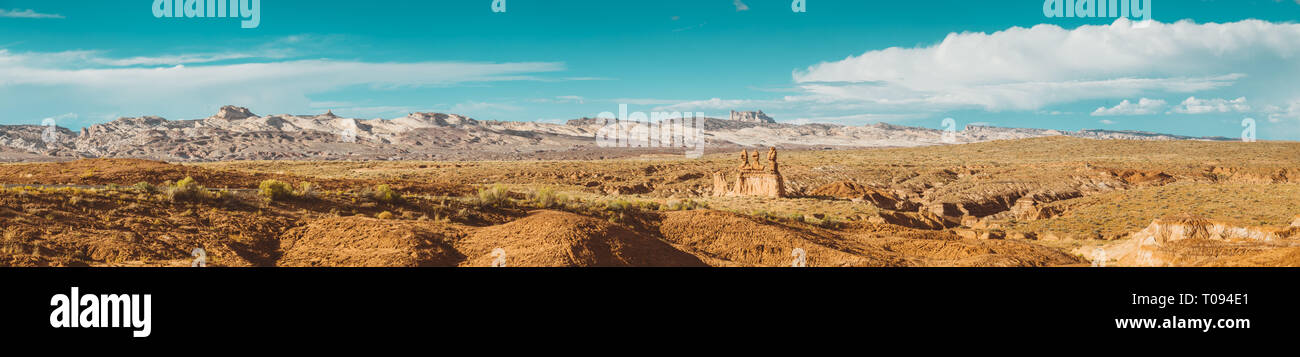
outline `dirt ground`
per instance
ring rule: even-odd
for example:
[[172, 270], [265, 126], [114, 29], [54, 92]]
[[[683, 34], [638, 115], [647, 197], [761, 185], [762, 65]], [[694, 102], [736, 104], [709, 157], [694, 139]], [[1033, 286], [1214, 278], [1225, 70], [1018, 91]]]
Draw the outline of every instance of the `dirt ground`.
[[[1296, 217], [1300, 206], [1300, 143], [1153, 142], [1101, 141], [1070, 138], [1041, 138], [950, 146], [897, 149], [798, 151], [780, 156], [788, 198], [712, 197], [712, 173], [736, 169], [735, 152], [712, 152], [699, 160], [663, 154], [604, 160], [430, 162], [405, 161], [333, 162], [267, 161], [178, 164], [132, 159], [102, 159], [61, 162], [0, 164], [0, 266], [189, 266], [196, 248], [204, 249], [210, 266], [743, 266], [894, 267], [927, 266], [1033, 267], [1052, 266], [1295, 266], [1300, 248]], [[290, 191], [262, 194], [263, 181], [283, 181]], [[202, 187], [186, 192], [185, 178]]]

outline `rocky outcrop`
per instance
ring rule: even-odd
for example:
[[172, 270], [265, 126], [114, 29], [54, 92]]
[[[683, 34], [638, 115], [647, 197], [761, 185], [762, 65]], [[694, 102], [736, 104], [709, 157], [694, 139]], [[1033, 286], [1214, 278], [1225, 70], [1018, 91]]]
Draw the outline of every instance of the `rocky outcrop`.
[[220, 108], [219, 112], [211, 118], [231, 120], [245, 119], [257, 116], [247, 108], [230, 105], [227, 105]]
[[866, 202], [883, 209], [903, 211], [912, 211], [920, 207], [917, 203], [901, 199], [892, 193], [858, 184], [851, 181], [837, 181], [820, 187], [809, 193], [810, 196], [819, 197], [845, 199], [849, 200]]
[[730, 120], [735, 121], [757, 123], [775, 123], [775, 120], [761, 111], [733, 111], [730, 112]]
[[1285, 238], [1294, 233], [1294, 229], [1278, 229], [1267, 227], [1245, 227], [1192, 216], [1181, 215], [1156, 219], [1144, 229], [1133, 234], [1127, 239], [1100, 246], [1085, 246], [1075, 249], [1075, 253], [1081, 255], [1094, 262], [1094, 266], [1130, 266], [1151, 267], [1174, 266], [1235, 266], [1262, 257], [1265, 266], [1294, 266], [1297, 260], [1291, 259], [1285, 264], [1267, 256], [1273, 252], [1294, 249], [1293, 242]]
[[1142, 245], [1163, 244], [1177, 241], [1198, 239], [1203, 240], [1232, 241], [1271, 241], [1278, 238], [1277, 232], [1264, 228], [1254, 228], [1240, 227], [1196, 217], [1186, 216], [1177, 216], [1153, 220], [1149, 226], [1133, 235], [1133, 239], [1138, 241]]
[[[171, 161], [261, 160], [270, 159], [361, 160], [487, 160], [538, 157], [561, 159], [576, 156], [599, 158], [610, 150], [597, 146], [595, 135], [608, 125], [610, 120], [590, 118], [572, 120], [564, 124], [478, 120], [454, 114], [414, 113], [395, 119], [360, 119], [339, 117], [330, 111], [323, 114], [259, 116], [247, 108], [229, 105], [221, 107], [215, 115], [203, 119], [171, 120], [156, 116], [122, 118], [73, 131], [34, 125], [0, 125], [0, 161], [72, 158], [138, 158]], [[1128, 132], [1099, 135], [1097, 131], [1076, 132], [972, 126], [954, 136], [956, 141], [943, 141], [944, 131], [879, 123], [860, 126], [815, 123], [801, 125], [776, 123], [763, 112], [737, 112], [735, 120], [703, 118], [701, 141], [708, 147], [754, 146], [803, 148], [816, 147], [910, 147], [1064, 135], [1098, 138], [1169, 140], [1195, 138], [1168, 136], [1146, 136]], [[1300, 171], [1257, 173], [1267, 180], [1293, 182]], [[1218, 172], [1206, 176], [1242, 181], [1256, 176], [1255, 172]]]
[[785, 197], [784, 181], [779, 171], [776, 156], [776, 148], [769, 148], [768, 156], [769, 166], [759, 165], [760, 155], [757, 150], [753, 154], [754, 164], [750, 163], [748, 151], [742, 151], [741, 156], [743, 163], [734, 176], [733, 184], [729, 184], [722, 172], [713, 172], [714, 189], [713, 196], [750, 196]]

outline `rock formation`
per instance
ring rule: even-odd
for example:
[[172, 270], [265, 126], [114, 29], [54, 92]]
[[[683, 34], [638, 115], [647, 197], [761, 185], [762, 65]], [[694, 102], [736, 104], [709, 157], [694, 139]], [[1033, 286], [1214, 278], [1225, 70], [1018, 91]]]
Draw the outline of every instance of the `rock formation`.
[[775, 120], [761, 111], [733, 111], [730, 112], [730, 120], [743, 122], [760, 123], [775, 123]]
[[[481, 120], [454, 114], [434, 113], [414, 113], [394, 119], [357, 119], [332, 113], [301, 115], [280, 114], [257, 115], [248, 108], [229, 105], [208, 118], [171, 120], [156, 116], [127, 117], [74, 130], [36, 125], [0, 125], [0, 161], [57, 160], [76, 158], [139, 158], [170, 161], [283, 160], [508, 160], [539, 157], [566, 158], [642, 155], [635, 151], [600, 147], [595, 139], [606, 127], [606, 119], [587, 118], [571, 120], [566, 124]], [[878, 123], [864, 126], [770, 123], [767, 115], [760, 112], [733, 112], [733, 120], [704, 117], [702, 135], [707, 146], [805, 148], [846, 147], [908, 147], [951, 144], [942, 140], [943, 131]], [[1100, 139], [1159, 140], [1206, 139], [1134, 132], [1081, 131], [1077, 132], [973, 126], [957, 134], [957, 143], [965, 143], [1058, 135]], [[1263, 177], [1270, 180], [1300, 177], [1299, 170]], [[756, 160], [744, 168], [761, 168], [765, 163]], [[1231, 175], [1236, 179], [1253, 177], [1244, 172]]]
[[254, 117], [258, 117], [247, 108], [230, 105], [222, 106], [219, 111], [213, 118], [217, 118], [231, 120], [244, 119]]
[[762, 165], [758, 149], [752, 154], [752, 163], [749, 154], [745, 149], [741, 154], [742, 164], [734, 176], [734, 183], [729, 183], [724, 173], [720, 171], [713, 173], [714, 189], [713, 196], [751, 196], [784, 197], [784, 181], [778, 169], [776, 150], [773, 146], [768, 152], [768, 160], [771, 165]]

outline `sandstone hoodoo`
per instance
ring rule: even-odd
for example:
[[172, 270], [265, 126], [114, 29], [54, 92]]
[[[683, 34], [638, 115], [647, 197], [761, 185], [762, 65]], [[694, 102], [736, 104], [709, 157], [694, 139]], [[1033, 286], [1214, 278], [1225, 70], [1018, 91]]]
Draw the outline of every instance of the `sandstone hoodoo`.
[[773, 147], [769, 149], [767, 157], [770, 167], [762, 165], [759, 151], [755, 150], [752, 155], [753, 162], [751, 163], [749, 150], [742, 150], [741, 157], [742, 163], [735, 176], [735, 184], [729, 184], [724, 173], [720, 171], [713, 174], [714, 186], [713, 196], [753, 196], [784, 197], [784, 182], [778, 168], [776, 149]]

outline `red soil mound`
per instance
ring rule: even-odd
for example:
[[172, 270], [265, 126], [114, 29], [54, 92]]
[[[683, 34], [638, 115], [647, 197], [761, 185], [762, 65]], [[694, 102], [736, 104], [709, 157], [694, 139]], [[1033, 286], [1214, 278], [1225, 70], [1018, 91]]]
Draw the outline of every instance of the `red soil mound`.
[[452, 266], [464, 258], [451, 247], [451, 242], [462, 234], [455, 228], [437, 223], [385, 220], [353, 216], [322, 219], [288, 231], [281, 238], [281, 248], [283, 254], [276, 265], [283, 266], [381, 267]]
[[53, 190], [0, 190], [0, 230], [4, 231], [0, 243], [0, 265], [24, 266], [99, 265], [137, 265], [186, 266], [193, 259], [190, 254], [194, 248], [204, 248], [212, 265], [223, 266], [269, 265], [269, 258], [262, 248], [262, 242], [272, 241], [287, 223], [284, 217], [270, 212], [260, 215], [245, 211], [234, 211], [166, 203], [154, 199], [119, 193], [93, 193], [72, 189]]
[[1300, 248], [1278, 248], [1251, 255], [1221, 258], [1205, 265], [1215, 267], [1300, 267]]
[[498, 248], [506, 252], [506, 265], [513, 267], [543, 266], [554, 267], [619, 266], [705, 266], [703, 262], [693, 256], [682, 252], [659, 240], [598, 219], [565, 212], [540, 210], [532, 212], [529, 216], [506, 224], [482, 228], [473, 232], [457, 246], [469, 259], [462, 264], [468, 266], [490, 266], [495, 258], [493, 251]]
[[808, 266], [1051, 266], [1079, 263], [1080, 259], [1058, 250], [1023, 242], [961, 239], [949, 232], [920, 230], [885, 224], [857, 224], [838, 232], [805, 225], [786, 225], [720, 211], [687, 211], [666, 213], [660, 228], [666, 240], [693, 254], [708, 258], [711, 265], [736, 266], [791, 266], [793, 248], [805, 249]]
[[862, 185], [849, 181], [838, 181], [820, 187], [812, 191], [809, 195], [820, 197], [829, 197], [843, 199], [861, 199], [870, 202], [878, 207], [892, 210], [899, 209], [915, 209], [910, 205], [906, 204], [893, 194]]
[[856, 255], [833, 248], [840, 245], [831, 233], [814, 234], [806, 230], [802, 230], [733, 213], [709, 210], [670, 212], [665, 214], [660, 228], [665, 240], [693, 254], [708, 258], [711, 265], [735, 266], [791, 266], [794, 259], [792, 255], [794, 249], [801, 248], [806, 252], [807, 266], [879, 266], [900, 265], [901, 261], [890, 259], [882, 252], [860, 252]]

